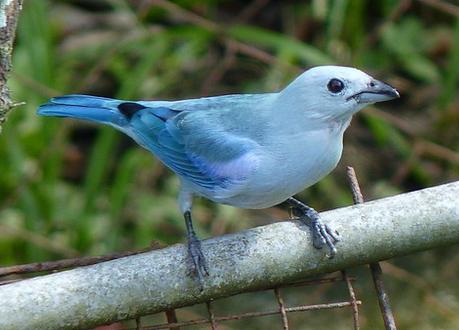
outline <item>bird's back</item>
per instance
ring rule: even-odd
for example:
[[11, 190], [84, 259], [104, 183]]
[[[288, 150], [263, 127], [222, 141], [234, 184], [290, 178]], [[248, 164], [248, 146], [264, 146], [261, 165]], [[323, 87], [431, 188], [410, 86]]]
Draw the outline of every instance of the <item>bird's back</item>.
[[255, 107], [265, 100], [276, 96], [278, 93], [259, 93], [257, 94], [234, 94], [188, 99], [173, 101], [138, 101], [138, 103], [148, 107], [154, 107], [163, 106], [168, 107], [177, 111], [215, 111], [226, 109], [232, 109], [235, 111], [241, 110], [243, 111]]

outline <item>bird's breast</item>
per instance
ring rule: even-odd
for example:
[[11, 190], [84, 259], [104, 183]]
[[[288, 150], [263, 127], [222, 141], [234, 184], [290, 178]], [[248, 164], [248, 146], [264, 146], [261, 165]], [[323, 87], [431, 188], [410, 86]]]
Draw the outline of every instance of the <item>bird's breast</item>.
[[263, 147], [263, 156], [260, 161], [257, 170], [251, 178], [243, 191], [227, 200], [222, 202], [242, 208], [266, 208], [280, 203], [317, 182], [335, 168], [341, 156], [342, 150], [342, 134], [336, 134], [327, 130], [318, 130], [297, 134], [288, 134], [282, 137], [278, 137]]

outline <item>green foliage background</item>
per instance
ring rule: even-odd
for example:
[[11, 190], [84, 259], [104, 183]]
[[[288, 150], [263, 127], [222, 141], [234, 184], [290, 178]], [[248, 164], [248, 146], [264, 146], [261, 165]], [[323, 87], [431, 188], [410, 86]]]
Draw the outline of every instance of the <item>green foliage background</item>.
[[[168, 1], [90, 0], [57, 1], [26, 1], [19, 23], [10, 84], [15, 100], [27, 102], [11, 114], [0, 138], [0, 263], [4, 265], [50, 260], [81, 255], [95, 255], [147, 247], [155, 241], [168, 244], [184, 241], [183, 219], [176, 206], [178, 180], [151, 155], [111, 128], [96, 127], [82, 122], [36, 117], [36, 107], [50, 97], [67, 93], [84, 93], [128, 99], [176, 99], [223, 94], [279, 90], [307, 67], [326, 63], [354, 66], [396, 86], [401, 91], [402, 99], [361, 112], [345, 135], [345, 151], [339, 166], [333, 173], [299, 196], [317, 209], [322, 210], [352, 204], [345, 176], [345, 165], [355, 166], [366, 199], [373, 199], [455, 180], [459, 175], [459, 99], [457, 94], [459, 71], [459, 7], [451, 0], [449, 9], [436, 6], [440, 1], [351, 0], [275, 1]], [[457, 329], [459, 325], [459, 291], [457, 246], [392, 260], [385, 267], [387, 283], [400, 329]], [[286, 218], [286, 213], [279, 210], [245, 211], [201, 200], [194, 209], [197, 232], [202, 237], [215, 236]], [[350, 329], [352, 324], [350, 310], [301, 313], [290, 317], [294, 329]], [[361, 322], [364, 329], [383, 328], [366, 267], [350, 270], [357, 278], [357, 294], [363, 301]], [[231, 298], [218, 303], [217, 314], [274, 308], [274, 298], [267, 292]], [[287, 304], [324, 302], [346, 297], [346, 288], [334, 285], [287, 291]], [[280, 318], [276, 317], [228, 323], [222, 329], [252, 329], [281, 328]], [[204, 309], [194, 307], [179, 312], [179, 318], [206, 316]]]

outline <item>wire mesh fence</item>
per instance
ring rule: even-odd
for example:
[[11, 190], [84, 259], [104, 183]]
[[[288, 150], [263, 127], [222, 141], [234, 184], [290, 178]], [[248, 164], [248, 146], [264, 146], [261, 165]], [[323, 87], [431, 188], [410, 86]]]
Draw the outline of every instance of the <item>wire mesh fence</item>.
[[[216, 301], [226, 299], [210, 300], [205, 303], [207, 317], [193, 318], [183, 320], [179, 319], [177, 311], [173, 309], [163, 311], [167, 322], [159, 323], [150, 322], [145, 316], [135, 320], [135, 326], [129, 329], [143, 329], [148, 330], [171, 329], [175, 330], [188, 327], [197, 326], [201, 328], [218, 329], [224, 322], [272, 316], [278, 316], [283, 329], [293, 329], [289, 324], [289, 314], [294, 313], [300, 313], [325, 310], [349, 309], [353, 322], [353, 329], [360, 329], [359, 316], [359, 306], [363, 303], [357, 297], [353, 284], [354, 278], [349, 276], [345, 269], [339, 273], [320, 278], [310, 279], [288, 283], [273, 287], [264, 288], [253, 292], [257, 293], [266, 292], [272, 292], [272, 299], [275, 303], [276, 309], [261, 310], [233, 313], [228, 313], [218, 310], [214, 307]], [[78, 258], [39, 263], [12, 266], [0, 268], [0, 277], [4, 278], [0, 285], [6, 285], [24, 279], [16, 276], [31, 273], [50, 272], [93, 264], [144, 252], [159, 247], [154, 246], [140, 251], [119, 253], [107, 256]], [[334, 285], [344, 284], [347, 289], [347, 297], [332, 302], [312, 304], [295, 304], [290, 306], [285, 303], [284, 289], [293, 287], [298, 288], [310, 286], [318, 286], [330, 283]], [[381, 269], [377, 263], [372, 263], [370, 267], [382, 315], [386, 329], [396, 329], [395, 323], [390, 306], [387, 293], [384, 288]], [[348, 176], [355, 203], [362, 203], [363, 199], [353, 167], [348, 167]], [[16, 278], [7, 277], [12, 275]]]
[[[218, 325], [224, 322], [244, 319], [278, 315], [284, 330], [292, 329], [289, 325], [289, 313], [307, 312], [321, 310], [328, 310], [344, 308], [351, 308], [353, 319], [353, 329], [359, 329], [358, 307], [362, 302], [356, 298], [355, 292], [352, 283], [355, 279], [348, 276], [344, 270], [340, 275], [290, 283], [272, 288], [266, 289], [262, 291], [272, 291], [273, 295], [272, 298], [276, 301], [277, 309], [272, 310], [248, 312], [236, 314], [222, 315], [218, 315], [213, 306], [213, 301], [206, 302], [206, 308], [209, 317], [178, 322], [176, 315], [175, 310], [170, 310], [165, 312], [168, 322], [159, 324], [146, 325], [142, 323], [142, 319], [137, 320], [137, 327], [131, 329], [157, 330], [162, 329], [180, 329], [178, 328], [197, 325], [206, 326], [210, 329], [218, 329]], [[348, 289], [349, 295], [348, 299], [342, 301], [316, 304], [308, 304], [289, 306], [285, 304], [281, 289], [292, 287], [299, 287], [328, 284], [330, 283], [337, 283], [335, 284], [345, 283]]]

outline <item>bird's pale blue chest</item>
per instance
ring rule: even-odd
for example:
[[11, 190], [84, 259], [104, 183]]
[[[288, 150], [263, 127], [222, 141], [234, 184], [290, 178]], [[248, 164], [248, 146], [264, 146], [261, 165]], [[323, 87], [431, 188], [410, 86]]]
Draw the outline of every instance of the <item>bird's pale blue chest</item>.
[[292, 133], [282, 139], [276, 138], [268, 148], [269, 152], [261, 156], [258, 169], [243, 190], [236, 195], [219, 201], [224, 203], [244, 208], [265, 208], [278, 204], [317, 182], [335, 168], [341, 156], [342, 148], [342, 132], [334, 129], [321, 129], [313, 131]]

